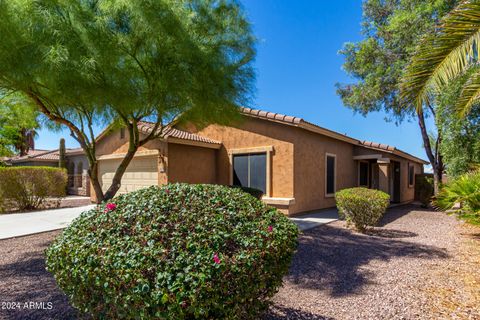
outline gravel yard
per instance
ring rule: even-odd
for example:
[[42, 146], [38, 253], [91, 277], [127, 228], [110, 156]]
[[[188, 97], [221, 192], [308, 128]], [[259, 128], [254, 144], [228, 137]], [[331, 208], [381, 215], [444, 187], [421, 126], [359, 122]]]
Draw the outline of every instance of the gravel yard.
[[413, 206], [403, 206], [389, 210], [380, 227], [372, 235], [363, 235], [346, 230], [343, 222], [339, 221], [306, 231], [300, 238], [300, 245], [289, 274], [284, 280], [284, 285], [274, 299], [275, 304], [265, 318], [272, 319], [480, 319], [480, 270], [478, 266], [480, 254], [479, 230], [463, 226], [454, 217]]
[[[300, 244], [289, 274], [285, 278], [284, 286], [274, 298], [274, 304], [264, 319], [476, 319], [480, 319], [480, 272], [478, 267], [480, 260], [480, 230], [466, 227], [454, 218], [444, 214], [421, 209], [412, 205], [390, 209], [381, 226], [372, 235], [363, 235], [346, 230], [343, 222], [335, 222], [306, 231], [300, 238]], [[58, 231], [0, 241], [0, 303], [19, 302], [20, 306], [8, 311], [0, 305], [0, 319], [76, 319], [76, 313], [68, 304], [66, 297], [59, 291], [51, 275], [45, 271], [43, 251], [59, 232]], [[25, 302], [38, 302], [29, 307]]]

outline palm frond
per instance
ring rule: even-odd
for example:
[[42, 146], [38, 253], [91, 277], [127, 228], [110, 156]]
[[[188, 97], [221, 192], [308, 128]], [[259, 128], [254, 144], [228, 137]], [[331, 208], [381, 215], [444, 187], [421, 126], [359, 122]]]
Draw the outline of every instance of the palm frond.
[[468, 67], [477, 60], [480, 50], [480, 1], [468, 1], [462, 3], [443, 19], [441, 24], [436, 31], [426, 36], [421, 42], [405, 71], [400, 87], [401, 97], [407, 107], [414, 104], [417, 109], [421, 109], [423, 105], [431, 102], [431, 96], [441, 91], [443, 87], [460, 74]]
[[480, 69], [473, 74], [469, 78], [463, 86], [459, 96], [456, 102], [455, 108], [460, 116], [464, 117], [469, 113], [471, 109], [475, 104], [479, 102], [480, 98]]

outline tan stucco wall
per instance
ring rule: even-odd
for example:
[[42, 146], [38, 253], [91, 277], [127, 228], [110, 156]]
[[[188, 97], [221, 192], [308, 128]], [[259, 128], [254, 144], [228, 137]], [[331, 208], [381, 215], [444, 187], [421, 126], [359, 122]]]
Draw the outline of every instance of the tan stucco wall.
[[211, 125], [204, 129], [199, 131], [198, 134], [223, 142], [223, 147], [219, 150], [218, 173], [218, 182], [222, 184], [229, 184], [231, 168], [229, 153], [230, 149], [236, 149], [273, 146], [273, 153], [271, 159], [271, 198], [295, 198], [295, 203], [287, 210], [283, 207], [277, 206], [290, 214], [335, 206], [334, 197], [325, 197], [325, 153], [337, 154], [337, 190], [353, 186], [356, 180], [356, 169], [353, 159], [353, 148], [351, 144], [320, 135], [298, 128], [260, 119], [250, 118], [235, 127], [227, 127], [216, 125]]
[[334, 197], [325, 195], [326, 190], [326, 153], [336, 155], [336, 191], [356, 185], [356, 167], [353, 158], [353, 146], [349, 143], [337, 140], [298, 128], [291, 128], [296, 131], [295, 140], [295, 203], [291, 209], [291, 213], [296, 213], [313, 210], [327, 208], [336, 206]]
[[[127, 132], [124, 139], [120, 139], [120, 134], [119, 130], [116, 130], [101, 139], [97, 144], [96, 149], [96, 153], [97, 157], [99, 156], [113, 154], [120, 154], [128, 152], [128, 134]], [[138, 152], [149, 150], [159, 150], [161, 154], [166, 154], [167, 147], [166, 143], [158, 139], [147, 142], [144, 146], [141, 146], [138, 150]], [[141, 138], [146, 137], [142, 133]]]
[[294, 164], [293, 153], [294, 147], [293, 143], [296, 139], [296, 132], [281, 124], [257, 119], [250, 119], [241, 123], [237, 124], [237, 127], [229, 127], [217, 125], [211, 125], [199, 131], [198, 134], [224, 143], [218, 152], [217, 167], [217, 183], [226, 185], [230, 184], [231, 167], [229, 150], [236, 149], [273, 146], [273, 152], [271, 156], [271, 166], [272, 170], [271, 185], [271, 197], [291, 198], [294, 196], [293, 181]]
[[204, 183], [212, 184], [216, 183], [216, 166], [217, 150], [208, 148], [169, 143], [168, 148], [168, 182]]
[[[409, 186], [408, 181], [408, 168], [409, 164], [413, 164], [415, 169], [414, 175], [416, 174], [423, 173], [423, 165], [397, 157], [396, 160], [400, 162], [401, 179], [400, 184], [400, 191], [401, 189], [400, 198], [400, 202], [406, 202], [413, 201], [415, 197], [415, 190], [414, 185]], [[415, 177], [414, 180], [415, 182]]]

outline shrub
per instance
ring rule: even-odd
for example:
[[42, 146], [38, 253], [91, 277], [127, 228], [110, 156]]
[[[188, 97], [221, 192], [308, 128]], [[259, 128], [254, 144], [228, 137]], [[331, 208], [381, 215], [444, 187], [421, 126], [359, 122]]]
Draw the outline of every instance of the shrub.
[[230, 187], [242, 189], [242, 191], [247, 193], [260, 200], [261, 200], [264, 194], [262, 190], [254, 188], [238, 186], [232, 186]]
[[415, 196], [416, 200], [420, 201], [423, 207], [427, 207], [430, 205], [432, 198], [434, 194], [433, 177], [427, 174], [419, 174], [415, 176]]
[[48, 197], [64, 197], [66, 192], [67, 176], [65, 170], [57, 168], [45, 167], [8, 167], [4, 168], [0, 168], [0, 200], [1, 202], [0, 207], [13, 207], [17, 209], [34, 209], [40, 207]]
[[336, 203], [341, 217], [345, 217], [348, 223], [353, 223], [357, 230], [361, 232], [365, 232], [368, 226], [376, 226], [385, 212], [390, 202], [390, 196], [382, 191], [358, 187], [358, 188], [343, 189], [335, 194]]
[[214, 185], [169, 184], [161, 187], [150, 187], [116, 197], [110, 202], [82, 214], [56, 239], [46, 252], [47, 269], [54, 275], [58, 285], [68, 295], [73, 306], [97, 318], [120, 319], [253, 319], [268, 306], [268, 302], [282, 283], [282, 277], [287, 272], [296, 246], [298, 229], [287, 217], [238, 189]]
[[443, 185], [434, 202], [435, 206], [443, 210], [450, 210], [456, 203], [460, 203], [466, 210], [475, 213], [480, 211], [480, 171], [475, 171], [463, 175]]

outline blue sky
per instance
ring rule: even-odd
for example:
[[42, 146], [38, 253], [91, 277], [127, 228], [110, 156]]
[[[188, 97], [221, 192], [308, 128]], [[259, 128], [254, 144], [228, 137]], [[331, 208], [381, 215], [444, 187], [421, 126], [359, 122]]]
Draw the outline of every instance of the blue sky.
[[[418, 126], [415, 121], [403, 123], [399, 126], [384, 120], [385, 113], [373, 113], [365, 117], [354, 113], [344, 106], [335, 92], [335, 83], [351, 81], [341, 68], [343, 57], [337, 54], [344, 42], [361, 40], [360, 27], [362, 13], [360, 0], [327, 1], [323, 0], [243, 0], [242, 2], [253, 26], [255, 35], [259, 39], [257, 57], [255, 67], [257, 72], [256, 97], [252, 107], [299, 117], [319, 125], [364, 140], [369, 140], [389, 144], [420, 157], [426, 159]], [[60, 137], [65, 137], [68, 147], [79, 146], [69, 135], [67, 131], [55, 134], [42, 129], [36, 142], [36, 148], [50, 149], [57, 148]]]

